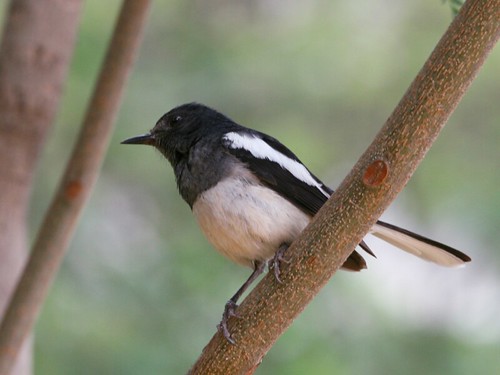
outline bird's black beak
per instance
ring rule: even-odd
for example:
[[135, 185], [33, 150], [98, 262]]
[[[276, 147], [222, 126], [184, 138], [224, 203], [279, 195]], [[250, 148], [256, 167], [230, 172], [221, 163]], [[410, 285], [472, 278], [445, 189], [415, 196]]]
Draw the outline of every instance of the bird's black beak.
[[120, 143], [122, 144], [134, 144], [151, 145], [155, 145], [155, 137], [151, 133], [147, 133], [142, 135], [136, 136], [125, 140]]

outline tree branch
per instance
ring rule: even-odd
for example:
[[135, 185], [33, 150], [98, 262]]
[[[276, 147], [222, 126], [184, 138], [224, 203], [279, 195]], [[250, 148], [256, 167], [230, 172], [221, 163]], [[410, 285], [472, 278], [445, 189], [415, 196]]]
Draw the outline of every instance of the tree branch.
[[73, 234], [80, 214], [89, 196], [97, 177], [105, 153], [126, 81], [132, 67], [140, 42], [151, 0], [124, 0], [118, 21], [92, 98], [77, 142], [61, 183], [42, 224], [32, 250], [29, 260], [0, 327], [0, 374], [5, 375], [9, 373], [20, 347], [31, 330]]
[[268, 275], [252, 291], [238, 309], [241, 319], [233, 318], [230, 322], [230, 329], [237, 343], [231, 346], [219, 333], [215, 334], [191, 369], [190, 373], [248, 374], [253, 372], [273, 344], [343, 263], [382, 213], [401, 191], [421, 161], [474, 78], [500, 35], [500, 0], [468, 0], [450, 26], [396, 108], [372, 143], [337, 190], [287, 252], [291, 262], [284, 269], [282, 276], [283, 284], [278, 284], [272, 274]]

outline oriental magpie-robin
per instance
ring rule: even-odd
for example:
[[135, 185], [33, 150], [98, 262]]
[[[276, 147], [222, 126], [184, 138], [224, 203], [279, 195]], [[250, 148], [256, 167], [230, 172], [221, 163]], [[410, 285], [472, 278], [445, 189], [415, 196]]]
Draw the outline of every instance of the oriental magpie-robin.
[[[253, 273], [231, 299], [227, 302], [219, 328], [229, 342], [234, 343], [227, 326], [228, 318], [235, 315], [236, 303], [243, 293], [261, 273], [269, 260], [278, 281], [280, 281], [280, 264], [284, 252], [327, 200], [333, 191], [312, 174], [296, 155], [276, 139], [260, 132], [241, 126], [222, 114], [201, 104], [191, 103], [174, 108], [160, 119], [149, 133], [125, 140], [123, 144], [143, 144], [153, 146], [161, 152], [173, 167], [179, 191], [182, 197], [190, 206], [204, 234], [218, 251], [236, 263], [253, 268]], [[370, 229], [372, 234], [411, 254], [443, 266], [459, 266], [471, 260], [467, 255], [448, 246], [385, 222], [379, 221]], [[354, 250], [342, 267], [355, 272], [366, 268], [366, 263], [360, 254]], [[371, 249], [362, 240], [360, 247], [373, 256]]]

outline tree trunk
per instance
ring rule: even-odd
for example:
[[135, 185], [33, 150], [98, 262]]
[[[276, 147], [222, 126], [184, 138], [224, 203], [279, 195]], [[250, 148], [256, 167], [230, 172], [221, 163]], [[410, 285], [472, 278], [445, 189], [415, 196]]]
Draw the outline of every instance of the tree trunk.
[[[8, 9], [0, 49], [0, 259], [0, 313], [3, 313], [26, 259], [28, 245], [27, 212], [36, 163], [48, 131], [54, 119], [73, 48], [81, 6], [81, 0], [67, 0], [62, 2], [55, 0], [12, 0]], [[31, 372], [30, 342], [25, 345], [13, 374], [27, 374]]]
[[33, 245], [29, 258], [0, 325], [0, 375], [6, 375], [10, 373], [22, 345], [33, 328], [44, 301], [77, 225], [81, 213], [88, 199], [99, 174], [101, 164], [104, 158], [127, 79], [131, 72], [142, 37], [151, 0], [124, 0], [103, 65], [78, 138], [58, 189], [46, 214]]

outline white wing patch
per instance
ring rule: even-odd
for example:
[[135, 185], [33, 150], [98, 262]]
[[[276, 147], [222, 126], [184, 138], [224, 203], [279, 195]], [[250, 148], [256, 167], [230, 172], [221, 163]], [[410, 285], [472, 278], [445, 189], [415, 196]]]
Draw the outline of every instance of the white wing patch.
[[320, 183], [316, 181], [304, 165], [290, 158], [273, 148], [263, 140], [255, 136], [244, 134], [244, 135], [234, 132], [229, 132], [222, 137], [230, 142], [230, 147], [236, 149], [243, 149], [248, 151], [255, 157], [261, 159], [266, 159], [276, 163], [291, 173], [295, 177], [301, 181], [320, 190], [326, 197], [331, 196], [322, 187]]

